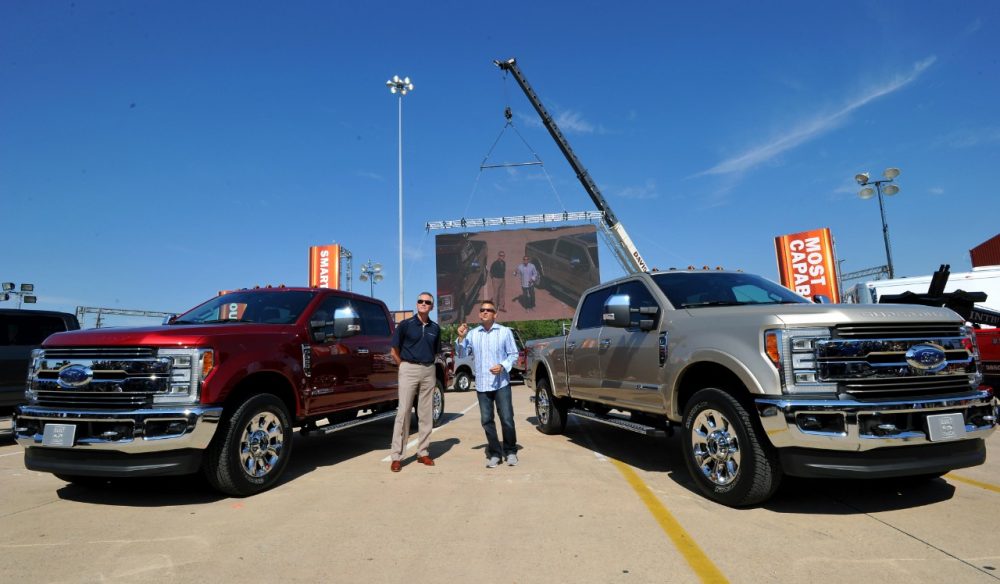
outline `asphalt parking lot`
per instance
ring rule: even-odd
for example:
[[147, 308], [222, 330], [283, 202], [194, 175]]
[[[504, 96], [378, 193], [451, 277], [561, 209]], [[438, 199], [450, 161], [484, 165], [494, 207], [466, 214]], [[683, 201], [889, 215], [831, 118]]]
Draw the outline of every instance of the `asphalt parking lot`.
[[447, 393], [445, 424], [433, 433], [431, 452], [438, 465], [426, 468], [408, 457], [400, 474], [389, 473], [388, 448], [392, 422], [376, 422], [322, 437], [296, 437], [286, 479], [273, 490], [247, 499], [224, 498], [193, 477], [128, 481], [87, 489], [24, 469], [21, 448], [2, 435], [10, 425], [0, 421], [0, 571], [5, 582], [467, 582], [829, 582], [997, 582], [1000, 575], [1000, 435], [993, 434], [988, 464], [925, 481], [786, 481], [774, 499], [760, 507], [734, 511], [698, 496], [679, 456], [679, 437], [648, 438], [572, 417], [565, 436], [545, 436], [533, 428], [533, 409], [526, 387], [515, 386], [515, 406], [521, 462], [517, 467], [484, 468], [484, 440], [473, 393]]

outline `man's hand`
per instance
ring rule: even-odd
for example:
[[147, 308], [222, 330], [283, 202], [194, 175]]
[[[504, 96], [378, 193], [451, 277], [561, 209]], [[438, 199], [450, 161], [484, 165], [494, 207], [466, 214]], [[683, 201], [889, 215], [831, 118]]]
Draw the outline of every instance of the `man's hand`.
[[469, 326], [465, 323], [459, 325], [457, 332], [459, 341], [463, 340], [466, 335], [467, 335]]
[[503, 369], [502, 365], [498, 364], [490, 368], [489, 370], [492, 374], [496, 375], [500, 373]]

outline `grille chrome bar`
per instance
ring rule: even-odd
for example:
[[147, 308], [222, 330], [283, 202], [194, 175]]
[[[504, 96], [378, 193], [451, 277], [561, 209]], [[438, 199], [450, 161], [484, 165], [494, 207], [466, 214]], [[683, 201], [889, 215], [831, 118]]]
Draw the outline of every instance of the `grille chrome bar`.
[[880, 339], [891, 338], [948, 337], [961, 337], [960, 325], [955, 323], [860, 323], [858, 324], [842, 324], [834, 327], [835, 336], [842, 338], [876, 338]]
[[61, 347], [44, 349], [45, 357], [51, 359], [100, 359], [104, 360], [111, 359], [123, 360], [134, 359], [150, 359], [156, 357], [156, 349], [152, 347]]

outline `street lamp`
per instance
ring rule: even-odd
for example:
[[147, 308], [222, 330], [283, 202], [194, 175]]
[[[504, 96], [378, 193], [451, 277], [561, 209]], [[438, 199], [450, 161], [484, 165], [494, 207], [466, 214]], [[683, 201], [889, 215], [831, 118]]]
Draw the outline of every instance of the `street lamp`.
[[18, 309], [21, 308], [22, 303], [32, 304], [37, 302], [37, 298], [34, 294], [34, 285], [29, 283], [24, 283], [20, 284], [19, 290], [15, 290], [15, 283], [11, 282], [3, 282], [0, 288], [0, 301], [4, 301], [9, 300], [11, 295], [16, 295], [18, 298]]
[[[900, 169], [893, 167], [889, 167], [883, 173], [884, 179], [871, 181], [868, 172], [860, 173], [855, 176], [857, 183], [863, 187], [859, 192], [860, 198], [866, 200], [877, 194], [879, 203], [887, 262], [888, 274], [890, 279], [894, 278], [894, 272], [888, 227], [886, 220], [883, 199], [883, 194], [890, 196], [897, 194], [900, 190], [898, 186], [890, 184], [900, 173]], [[874, 190], [868, 185], [875, 185]]]
[[361, 266], [361, 273], [359, 278], [362, 282], [369, 281], [370, 285], [370, 296], [374, 298], [374, 285], [383, 279], [382, 270], [382, 265], [379, 263], [373, 263], [370, 258], [369, 261]]
[[385, 82], [391, 93], [398, 95], [398, 179], [399, 233], [399, 309], [404, 310], [403, 251], [403, 190], [402, 167], [402, 97], [415, 88], [409, 77], [400, 78], [397, 74]]

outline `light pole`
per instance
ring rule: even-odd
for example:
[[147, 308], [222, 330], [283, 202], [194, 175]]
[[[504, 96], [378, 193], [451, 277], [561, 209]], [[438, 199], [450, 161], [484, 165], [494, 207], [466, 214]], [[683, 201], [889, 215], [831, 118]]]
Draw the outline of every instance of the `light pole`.
[[361, 266], [361, 273], [359, 278], [362, 282], [369, 281], [370, 285], [370, 296], [374, 298], [374, 285], [383, 279], [382, 270], [382, 265], [378, 263], [373, 263], [370, 258], [369, 261]]
[[402, 97], [415, 88], [409, 77], [400, 78], [397, 74], [385, 83], [391, 93], [398, 95], [398, 184], [399, 228], [399, 310], [404, 310], [403, 252], [403, 190], [402, 167]]
[[[891, 248], [888, 227], [885, 216], [883, 193], [888, 197], [899, 193], [899, 187], [891, 183], [900, 173], [900, 169], [893, 167], [889, 167], [883, 173], [884, 179], [880, 180], [870, 181], [868, 172], [860, 173], [855, 176], [855, 180], [863, 187], [859, 192], [860, 198], [867, 200], [877, 193], [879, 203], [887, 262], [888, 275], [890, 279], [894, 279], [894, 268], [891, 253]], [[866, 185], [875, 185], [875, 190]], [[883, 183], [887, 186], [882, 187]]]
[[34, 294], [34, 285], [29, 283], [24, 283], [20, 284], [19, 290], [15, 290], [15, 283], [11, 282], [4, 282], [2, 285], [2, 291], [0, 291], [0, 301], [4, 301], [9, 300], [11, 295], [16, 295], [18, 298], [18, 309], [21, 308], [22, 303], [32, 304], [37, 302], [37, 298]]

